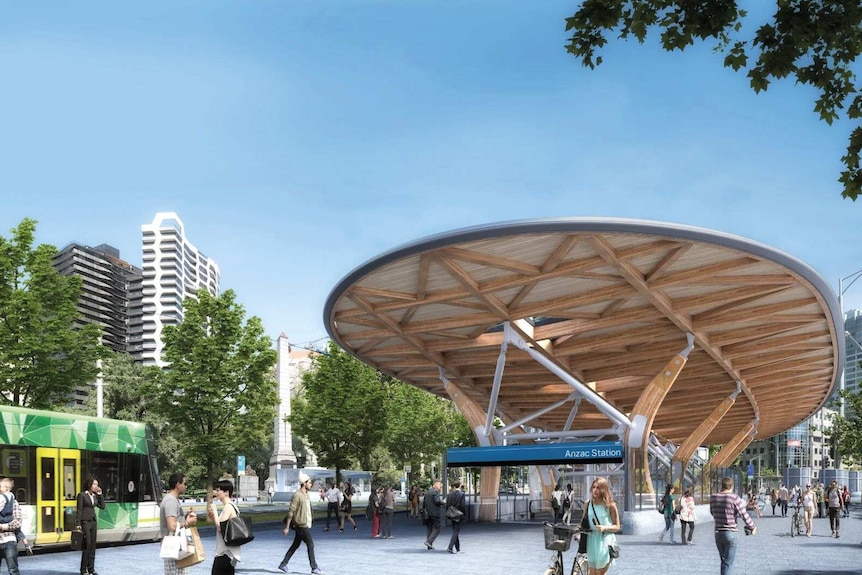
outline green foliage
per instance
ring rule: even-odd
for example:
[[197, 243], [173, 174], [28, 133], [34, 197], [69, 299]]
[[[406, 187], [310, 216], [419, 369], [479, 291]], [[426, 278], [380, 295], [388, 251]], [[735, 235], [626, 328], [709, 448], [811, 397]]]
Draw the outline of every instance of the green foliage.
[[222, 471], [232, 471], [236, 455], [250, 453], [263, 444], [268, 444], [271, 440], [278, 399], [276, 382], [273, 376], [276, 354], [259, 318], [251, 317], [244, 323], [245, 309], [235, 302], [235, 293], [230, 289], [217, 298], [202, 289], [195, 297], [184, 300], [184, 320], [177, 326], [166, 327], [163, 334], [165, 358], [171, 365], [164, 377], [158, 379], [154, 397], [154, 406], [180, 436], [180, 451], [186, 463], [203, 465], [208, 486]]
[[834, 415], [832, 430], [830, 436], [838, 445], [842, 460], [845, 464], [850, 465], [862, 461], [862, 391], [855, 391], [846, 390], [841, 393], [841, 398], [845, 404], [845, 416]]
[[[714, 39], [716, 51], [725, 54], [724, 65], [737, 71], [746, 69], [751, 88], [756, 92], [767, 90], [772, 80], [794, 77], [797, 83], [812, 86], [818, 94], [813, 110], [828, 124], [841, 117], [842, 109], [849, 120], [862, 119], [862, 93], [856, 85], [855, 64], [862, 50], [862, 5], [856, 0], [817, 1], [813, 0], [779, 0], [770, 22], [761, 24], [751, 38], [739, 38], [747, 13], [732, 0], [584, 0], [575, 14], [566, 20], [566, 31], [573, 31], [566, 50], [580, 59], [583, 65], [592, 69], [602, 62], [596, 51], [607, 44], [606, 32], [614, 31], [622, 39], [633, 37], [643, 44], [650, 29], [659, 29], [661, 45], [666, 51], [682, 50], [698, 41]], [[859, 163], [862, 150], [862, 127], [858, 126], [851, 131], [846, 155], [842, 157], [845, 167], [839, 179], [843, 186], [842, 196], [855, 200], [862, 191], [862, 168]]]
[[340, 471], [348, 468], [355, 462], [366, 464], [373, 448], [381, 441], [385, 428], [385, 392], [383, 383], [375, 370], [344, 352], [335, 343], [330, 343], [327, 354], [316, 357], [313, 367], [302, 375], [302, 391], [292, 402], [289, 420], [295, 433], [303, 437], [317, 456], [320, 464], [335, 469], [337, 481], [341, 482]]
[[89, 325], [73, 329], [79, 314], [76, 307], [81, 287], [81, 278], [60, 276], [52, 266], [51, 260], [56, 252], [56, 247], [45, 244], [33, 248], [36, 221], [25, 219], [11, 231], [11, 239], [0, 237], [0, 396], [0, 400], [15, 405], [46, 409], [67, 403], [73, 390], [95, 380], [97, 360], [103, 352], [99, 344], [100, 327]]
[[[154, 409], [153, 402], [154, 395], [159, 388], [159, 382], [164, 376], [162, 370], [154, 366], [145, 366], [135, 363], [131, 355], [116, 352], [104, 360], [102, 369], [103, 389], [103, 417], [123, 420], [143, 422], [152, 429], [159, 469], [168, 470], [178, 469], [181, 459], [180, 436], [171, 432], [171, 427], [165, 417]], [[96, 415], [97, 401], [96, 392], [88, 395], [82, 411], [91, 415]], [[190, 473], [185, 467], [182, 472]]]
[[420, 464], [427, 464], [438, 460], [447, 447], [466, 445], [474, 445], [474, 436], [464, 418], [451, 402], [420, 389], [386, 376], [388, 397], [386, 408], [386, 430], [384, 444], [399, 466], [410, 465], [418, 470]]

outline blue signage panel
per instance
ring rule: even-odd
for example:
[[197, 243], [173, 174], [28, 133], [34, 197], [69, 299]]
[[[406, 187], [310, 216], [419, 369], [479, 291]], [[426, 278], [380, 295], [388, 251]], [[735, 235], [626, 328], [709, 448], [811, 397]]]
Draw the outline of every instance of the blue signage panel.
[[447, 467], [468, 467], [506, 465], [519, 465], [557, 463], [621, 463], [624, 456], [622, 442], [599, 442], [557, 443], [552, 444], [451, 448], [447, 449]]

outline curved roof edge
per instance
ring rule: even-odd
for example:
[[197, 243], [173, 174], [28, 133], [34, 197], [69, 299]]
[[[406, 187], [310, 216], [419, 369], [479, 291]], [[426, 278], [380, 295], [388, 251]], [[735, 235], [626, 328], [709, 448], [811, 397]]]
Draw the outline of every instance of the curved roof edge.
[[836, 387], [844, 371], [845, 353], [844, 322], [837, 298], [831, 287], [819, 273], [803, 261], [785, 252], [764, 244], [740, 236], [698, 227], [657, 221], [623, 218], [581, 217], [562, 217], [508, 221], [462, 228], [429, 236], [404, 244], [367, 261], [355, 268], [340, 280], [331, 291], [325, 302], [323, 313], [324, 326], [331, 338], [344, 347], [340, 339], [331, 329], [330, 319], [336, 302], [347, 288], [372, 271], [400, 259], [457, 243], [523, 234], [563, 232], [589, 232], [628, 233], [659, 236], [667, 236], [710, 243], [746, 252], [780, 264], [801, 276], [813, 285], [824, 298], [830, 313], [838, 347], [837, 367], [830, 391], [819, 407], [823, 407]]

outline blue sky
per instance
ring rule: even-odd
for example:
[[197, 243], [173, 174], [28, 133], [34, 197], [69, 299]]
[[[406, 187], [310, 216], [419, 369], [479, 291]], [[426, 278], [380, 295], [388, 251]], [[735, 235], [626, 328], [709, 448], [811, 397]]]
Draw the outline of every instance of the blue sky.
[[[28, 216], [39, 221], [37, 241], [62, 246], [70, 242], [113, 244], [129, 262], [141, 265], [140, 227], [160, 211], [177, 211], [192, 242], [221, 266], [223, 289], [233, 288], [249, 313], [261, 317], [271, 337], [284, 331], [296, 344], [323, 338], [322, 304], [337, 281], [359, 264], [407, 241], [462, 227], [523, 218], [573, 216], [629, 217], [687, 224], [741, 235], [781, 249], [813, 266], [837, 290], [838, 279], [862, 267], [857, 241], [861, 206], [840, 198], [839, 174], [849, 128], [845, 123], [828, 127], [812, 112], [814, 92], [785, 81], [756, 96], [743, 75], [725, 69], [709, 44], [672, 55], [659, 50], [655, 36], [645, 44], [611, 42], [603, 52], [605, 63], [592, 72], [566, 53], [564, 19], [576, 10], [575, 1], [429, 0], [30, 2], [0, 2], [0, 234]], [[862, 307], [861, 281], [846, 291], [846, 307]]]

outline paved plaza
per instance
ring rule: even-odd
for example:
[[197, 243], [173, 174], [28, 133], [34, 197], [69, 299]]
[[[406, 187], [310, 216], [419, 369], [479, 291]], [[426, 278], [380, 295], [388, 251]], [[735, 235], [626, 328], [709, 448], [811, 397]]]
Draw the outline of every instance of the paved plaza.
[[[542, 573], [551, 555], [544, 547], [541, 525], [520, 523], [468, 524], [462, 528], [462, 554], [454, 555], [445, 552], [451, 530], [444, 529], [431, 552], [423, 546], [425, 530], [418, 521], [400, 513], [395, 518], [392, 540], [371, 539], [369, 522], [359, 518], [357, 530], [323, 532], [323, 522], [316, 520], [313, 528], [318, 562], [326, 575], [363, 575], [437, 573], [452, 575], [496, 574], [517, 575], [536, 575]], [[759, 530], [757, 536], [741, 537], [734, 573], [740, 575], [831, 575], [862, 574], [862, 507], [856, 504], [849, 519], [842, 519], [841, 539], [830, 538], [828, 519], [815, 519], [815, 536], [790, 538], [789, 519], [768, 515], [756, 520]], [[693, 547], [658, 542], [658, 534], [619, 537], [623, 555], [609, 573], [632, 574], [652, 573], [696, 575], [719, 573], [719, 563], [710, 520], [697, 522]], [[96, 567], [100, 575], [160, 575], [162, 571], [157, 542], [98, 549]], [[256, 540], [242, 548], [243, 560], [237, 567], [237, 573], [280, 573], [276, 567], [293, 538], [283, 537], [276, 523], [256, 525]], [[21, 574], [64, 575], [77, 573], [79, 552], [63, 551], [39, 553], [32, 557], [21, 557]], [[201, 531], [208, 556], [207, 561], [191, 569], [191, 575], [210, 573], [214, 548], [214, 531], [210, 528]], [[293, 573], [310, 573], [304, 545], [288, 566]], [[566, 560], [571, 561], [574, 551], [569, 551]]]

